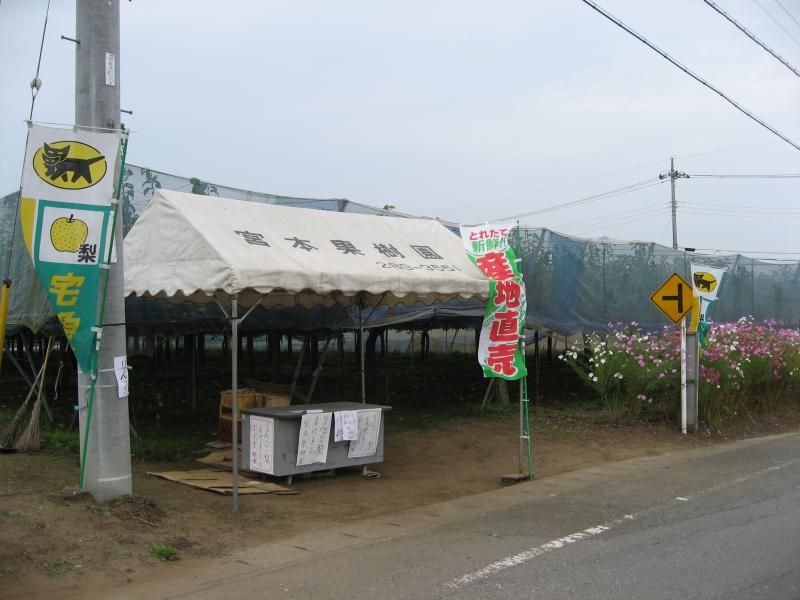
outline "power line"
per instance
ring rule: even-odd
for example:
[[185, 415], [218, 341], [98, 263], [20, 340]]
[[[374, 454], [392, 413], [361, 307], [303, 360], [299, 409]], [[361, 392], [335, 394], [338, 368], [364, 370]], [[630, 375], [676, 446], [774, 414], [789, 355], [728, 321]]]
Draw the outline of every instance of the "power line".
[[[718, 252], [722, 252], [736, 254], [762, 254], [785, 255], [800, 255], [800, 252], [765, 251], [746, 250], [733, 250], [713, 248], [694, 248], [693, 251]], [[763, 261], [768, 259], [759, 259]]]
[[767, 145], [772, 145], [780, 142], [775, 141], [763, 142], [739, 146], [716, 150], [704, 152], [682, 155], [677, 155], [673, 158], [677, 159], [697, 157], [712, 154], [727, 152], [743, 149], [747, 149]]
[[797, 20], [783, 5], [779, 0], [774, 0], [777, 5], [799, 26], [800, 28], [800, 21]]
[[610, 172], [554, 185], [548, 187], [526, 192], [503, 196], [470, 204], [460, 204], [448, 207], [444, 207], [442, 210], [469, 208], [486, 204], [535, 195], [571, 186], [628, 172], [659, 164], [664, 161], [660, 158], [659, 160], [641, 164]]
[[660, 208], [658, 211], [648, 214], [643, 215], [627, 220], [617, 222], [610, 225], [602, 225], [602, 227], [592, 227], [579, 229], [584, 235], [590, 233], [597, 231], [601, 228], [605, 230], [612, 230], [621, 226], [635, 223], [652, 219], [654, 217], [665, 214]]
[[796, 75], [800, 77], [800, 72], [793, 66], [775, 52], [737, 21], [721, 9], [712, 0], [703, 0], [706, 4], [712, 8], [736, 27], [754, 42], [779, 61]]
[[800, 218], [800, 214], [786, 214], [782, 215], [778, 214], [773, 215], [753, 212], [754, 213], [744, 213], [736, 214], [718, 210], [694, 210], [686, 207], [682, 212], [682, 214], [690, 214], [710, 216], [730, 218], [765, 219], [796, 219]]
[[689, 174], [689, 178], [725, 178], [748, 179], [791, 179], [800, 178], [800, 174], [793, 174], [788, 174]]
[[758, 206], [748, 206], [724, 204], [707, 203], [688, 201], [680, 201], [679, 205], [683, 207], [724, 208], [722, 209], [741, 210], [756, 210], [762, 212], [800, 212], [800, 207], [780, 207], [770, 206], [766, 207]]
[[563, 209], [576, 206], [619, 195], [628, 193], [663, 183], [663, 181], [656, 178], [652, 178], [626, 186], [598, 194], [563, 203], [542, 208], [501, 218], [496, 220], [513, 220], [525, 217]]
[[780, 29], [784, 31], [788, 37], [798, 45], [800, 46], [800, 42], [770, 13], [757, 1], [759, 0], [753, 0], [754, 3], [775, 23]]
[[613, 213], [607, 213], [599, 217], [592, 217], [556, 224], [552, 227], [559, 227], [563, 228], [567, 227], [580, 226], [586, 224], [595, 224], [608, 221], [613, 221], [621, 217], [628, 217], [636, 215], [640, 216], [651, 213], [662, 212], [669, 209], [669, 205], [660, 202], [656, 205], [650, 204], [639, 208]]
[[688, 75], [723, 98], [738, 110], [760, 125], [798, 150], [800, 150], [800, 146], [759, 118], [747, 109], [686, 67], [659, 48], [615, 17], [600, 7], [591, 0], [581, 0], [586, 4], [615, 24], [646, 45]]

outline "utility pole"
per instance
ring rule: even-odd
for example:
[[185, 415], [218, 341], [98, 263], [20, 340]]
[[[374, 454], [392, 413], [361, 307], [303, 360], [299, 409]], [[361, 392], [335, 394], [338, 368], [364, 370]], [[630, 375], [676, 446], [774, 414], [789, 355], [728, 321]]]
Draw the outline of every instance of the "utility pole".
[[663, 173], [659, 175], [659, 179], [665, 179], [669, 177], [671, 185], [671, 206], [672, 228], [672, 246], [674, 249], [678, 249], [677, 233], [677, 208], [676, 195], [675, 180], [678, 178], [686, 178], [690, 177], [686, 173], [680, 172], [676, 172], [674, 166], [674, 158], [670, 158], [670, 171], [665, 174]]
[[[126, 341], [122, 231], [122, 216], [119, 212], [113, 239], [116, 250], [116, 262], [110, 265], [100, 347], [97, 378], [87, 449], [83, 448], [86, 423], [85, 410], [80, 413], [81, 451], [86, 453], [86, 467], [83, 486], [96, 500], [101, 501], [132, 493], [128, 397], [118, 399], [113, 357], [127, 356]], [[120, 129], [120, 88], [119, 81], [120, 11], [119, 0], [76, 0], [76, 39], [75, 122], [78, 126], [112, 129]], [[78, 372], [78, 392], [80, 398], [89, 388], [90, 378]]]

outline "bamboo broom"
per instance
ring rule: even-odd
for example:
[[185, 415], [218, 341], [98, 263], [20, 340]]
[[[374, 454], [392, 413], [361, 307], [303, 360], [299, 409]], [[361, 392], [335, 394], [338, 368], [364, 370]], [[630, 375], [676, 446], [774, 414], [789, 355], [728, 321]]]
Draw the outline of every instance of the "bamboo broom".
[[16, 447], [17, 451], [25, 452], [40, 449], [40, 417], [46, 370], [52, 346], [52, 336], [48, 340], [48, 344], [41, 371], [41, 378], [36, 401], [32, 409], [29, 423], [17, 442]]
[[3, 430], [0, 434], [0, 447], [7, 448], [13, 447], [17, 438], [18, 429], [24, 415], [27, 411], [30, 402], [33, 398], [39, 384], [42, 373], [42, 368], [40, 368], [23, 403], [19, 408], [12, 419]]

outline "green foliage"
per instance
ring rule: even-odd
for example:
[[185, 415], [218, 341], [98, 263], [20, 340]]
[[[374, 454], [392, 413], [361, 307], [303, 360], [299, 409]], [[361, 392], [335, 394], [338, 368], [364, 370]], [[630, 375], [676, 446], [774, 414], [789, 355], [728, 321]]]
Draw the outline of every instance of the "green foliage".
[[155, 543], [149, 545], [149, 553], [160, 560], [167, 561], [175, 561], [179, 558], [177, 550], [169, 544], [153, 544]]
[[219, 195], [218, 190], [216, 186], [203, 181], [197, 178], [191, 178], [190, 182], [192, 186], [191, 193], [200, 195], [217, 196]]

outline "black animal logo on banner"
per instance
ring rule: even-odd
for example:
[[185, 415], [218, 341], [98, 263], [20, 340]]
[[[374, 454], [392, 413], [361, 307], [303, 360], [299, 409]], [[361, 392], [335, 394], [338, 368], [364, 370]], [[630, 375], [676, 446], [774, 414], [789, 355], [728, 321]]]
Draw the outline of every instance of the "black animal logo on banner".
[[80, 190], [93, 186], [105, 177], [108, 168], [105, 156], [95, 148], [87, 144], [74, 140], [64, 140], [58, 141], [44, 142], [33, 156], [33, 168], [41, 180], [55, 187], [67, 190]]
[[698, 290], [708, 292], [712, 292], [716, 286], [717, 282], [716, 278], [712, 275], [706, 272], [697, 272], [693, 274], [693, 281]]
[[101, 155], [91, 158], [81, 158], [69, 157], [70, 145], [60, 148], [55, 148], [45, 143], [43, 147], [43, 161], [46, 166], [46, 175], [52, 180], [59, 178], [63, 181], [67, 181], [68, 173], [72, 173], [71, 183], [76, 183], [81, 177], [89, 184], [93, 184], [90, 166], [94, 163], [105, 158]]

